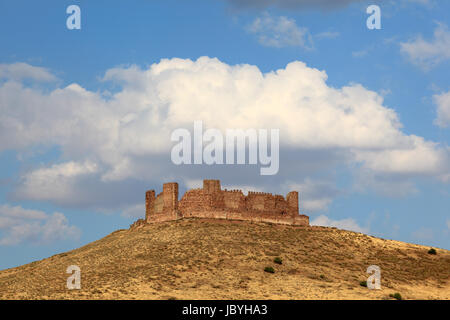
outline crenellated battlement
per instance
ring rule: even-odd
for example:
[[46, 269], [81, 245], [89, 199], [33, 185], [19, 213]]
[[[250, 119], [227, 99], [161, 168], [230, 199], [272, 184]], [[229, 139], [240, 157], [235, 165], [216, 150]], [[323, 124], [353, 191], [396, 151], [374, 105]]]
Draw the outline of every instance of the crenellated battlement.
[[227, 190], [229, 189], [224, 189], [223, 191], [231, 193], [241, 193], [243, 194], [242, 190], [237, 189]]
[[178, 198], [178, 183], [165, 183], [163, 186], [163, 191], [156, 196], [154, 190], [150, 190], [146, 192], [146, 212], [145, 221], [149, 223], [173, 220], [179, 219], [185, 217], [210, 218], [254, 221], [309, 226], [309, 216], [299, 214], [298, 196], [298, 192], [292, 191], [287, 194], [286, 198], [281, 195], [275, 195], [265, 192], [253, 191], [249, 191], [247, 196], [240, 190], [236, 189], [228, 190], [227, 189], [221, 190], [220, 180], [203, 180], [203, 188], [192, 189], [187, 191], [179, 201]]
[[248, 195], [262, 195], [273, 196], [273, 194], [271, 193], [264, 192], [252, 191], [248, 191]]

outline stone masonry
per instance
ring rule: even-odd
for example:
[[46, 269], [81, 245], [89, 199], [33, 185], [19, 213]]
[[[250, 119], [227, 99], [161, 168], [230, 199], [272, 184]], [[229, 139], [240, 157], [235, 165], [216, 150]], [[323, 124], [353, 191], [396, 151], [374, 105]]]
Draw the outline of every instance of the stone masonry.
[[206, 218], [236, 220], [241, 220], [293, 225], [309, 226], [309, 216], [299, 214], [298, 195], [298, 191], [292, 191], [287, 194], [286, 198], [280, 195], [273, 195], [269, 193], [257, 192], [249, 192], [246, 197], [241, 190], [222, 190], [220, 184], [220, 180], [203, 180], [203, 188], [188, 190], [178, 202], [178, 183], [164, 183], [162, 192], [155, 196], [155, 190], [150, 190], [146, 192], [146, 208], [145, 221], [141, 220], [139, 224], [145, 223], [151, 223], [175, 220], [183, 218]]

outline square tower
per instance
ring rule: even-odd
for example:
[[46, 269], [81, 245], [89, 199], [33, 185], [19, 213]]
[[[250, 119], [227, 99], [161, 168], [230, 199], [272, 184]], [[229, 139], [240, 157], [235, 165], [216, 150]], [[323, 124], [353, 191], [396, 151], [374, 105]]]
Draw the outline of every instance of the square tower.
[[164, 212], [168, 212], [172, 211], [177, 210], [178, 206], [178, 183], [174, 182], [175, 183], [167, 183], [163, 184], [163, 192]]
[[154, 190], [150, 190], [146, 192], [145, 201], [146, 210], [145, 215], [145, 219], [147, 222], [152, 213], [154, 213], [155, 192]]
[[299, 215], [299, 195], [297, 191], [292, 191], [287, 194], [286, 199], [288, 206], [288, 213], [293, 216], [295, 216]]
[[203, 183], [203, 192], [206, 194], [215, 194], [220, 193], [221, 189], [220, 182], [220, 180], [204, 180]]

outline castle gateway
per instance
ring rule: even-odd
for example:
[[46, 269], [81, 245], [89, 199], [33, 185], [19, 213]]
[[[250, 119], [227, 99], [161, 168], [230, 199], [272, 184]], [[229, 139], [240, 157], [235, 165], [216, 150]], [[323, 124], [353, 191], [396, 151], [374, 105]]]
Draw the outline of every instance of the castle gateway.
[[246, 197], [241, 190], [222, 190], [220, 184], [220, 180], [203, 180], [203, 188], [188, 190], [178, 202], [178, 183], [165, 183], [163, 186], [163, 191], [156, 196], [154, 190], [150, 190], [146, 192], [146, 209], [145, 222], [150, 223], [174, 220], [193, 217], [198, 218], [206, 218], [236, 220], [241, 220], [292, 225], [309, 226], [309, 216], [299, 214], [299, 206], [298, 191], [293, 191], [288, 193], [285, 198], [281, 195], [273, 195], [269, 193], [257, 192], [249, 192]]

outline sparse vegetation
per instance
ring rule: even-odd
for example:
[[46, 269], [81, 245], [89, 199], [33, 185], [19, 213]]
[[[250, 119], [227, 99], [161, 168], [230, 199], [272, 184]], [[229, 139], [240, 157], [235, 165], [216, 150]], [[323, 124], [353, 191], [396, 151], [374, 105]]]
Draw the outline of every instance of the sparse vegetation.
[[428, 250], [428, 254], [436, 255], [437, 253], [435, 249], [433, 248], [432, 248]]
[[361, 281], [360, 284], [360, 286], [365, 287], [367, 287], [367, 281]]
[[282, 263], [282, 259], [280, 257], [276, 257], [274, 260], [274, 263], [279, 264], [281, 265]]
[[264, 268], [264, 271], [268, 273], [274, 273], [275, 271], [273, 267], [268, 266]]
[[[384, 240], [352, 232], [328, 228], [297, 228], [288, 226], [217, 220], [186, 219], [177, 221], [146, 225], [139, 229], [116, 232], [80, 248], [22, 266], [0, 271], [0, 299], [170, 299], [175, 296], [178, 300], [189, 299], [392, 299], [388, 293], [399, 291], [410, 299], [450, 299], [449, 280], [450, 251], [440, 248], [437, 256], [428, 256], [427, 251], [431, 248], [396, 241]], [[363, 277], [368, 266], [372, 264], [383, 266], [383, 288], [390, 290], [354, 290]], [[78, 265], [82, 271], [81, 290], [66, 290], [67, 275], [65, 271], [72, 264]], [[264, 273], [265, 265], [273, 267], [275, 274]], [[282, 258], [283, 265], [273, 262], [276, 257]]]
[[397, 292], [398, 293], [390, 294], [389, 296], [397, 300], [402, 300], [402, 298], [401, 294]]

